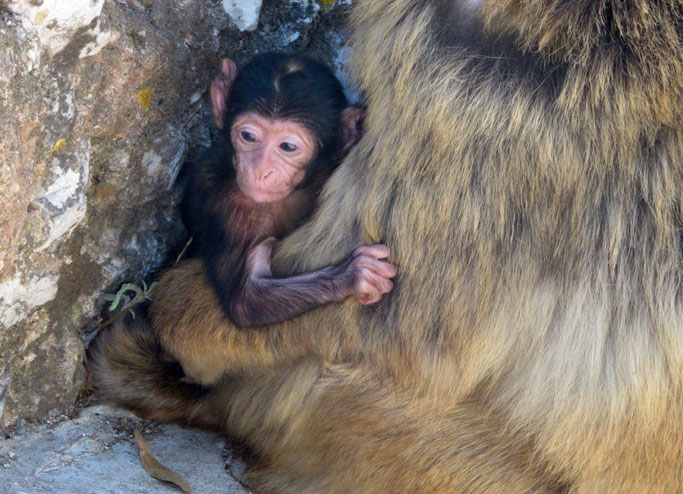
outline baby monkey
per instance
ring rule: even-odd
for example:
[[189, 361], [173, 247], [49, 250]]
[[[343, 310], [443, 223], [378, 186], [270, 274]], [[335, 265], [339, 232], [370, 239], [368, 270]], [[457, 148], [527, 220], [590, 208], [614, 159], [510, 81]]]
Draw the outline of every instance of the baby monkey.
[[184, 221], [196, 241], [210, 280], [226, 314], [239, 327], [262, 326], [290, 319], [321, 305], [341, 301], [351, 296], [362, 304], [373, 304], [392, 289], [396, 268], [385, 260], [390, 253], [384, 245], [359, 246], [342, 262], [308, 273], [282, 278], [274, 278], [269, 267], [273, 242], [289, 233], [310, 216], [322, 186], [342, 159], [359, 139], [362, 109], [348, 105], [340, 83], [327, 67], [307, 57], [289, 54], [267, 53], [255, 57], [239, 71], [233, 60], [223, 59], [221, 74], [212, 82], [210, 91], [215, 123], [226, 138], [192, 168], [183, 204]]

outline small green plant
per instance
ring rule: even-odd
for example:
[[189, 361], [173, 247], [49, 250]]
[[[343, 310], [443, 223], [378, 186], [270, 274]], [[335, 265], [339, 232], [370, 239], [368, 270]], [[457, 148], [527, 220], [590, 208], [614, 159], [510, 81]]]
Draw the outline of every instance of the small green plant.
[[[143, 281], [141, 281], [141, 287], [134, 283], [124, 283], [118, 291], [114, 294], [103, 294], [100, 299], [110, 302], [108, 310], [111, 315], [108, 320], [104, 321], [99, 320], [95, 329], [84, 336], [85, 346], [104, 328], [112, 324], [128, 312], [135, 319], [135, 313], [132, 309], [141, 302], [152, 300], [152, 294], [157, 282], [153, 282], [149, 286]], [[194, 238], [190, 237], [173, 264], [174, 267], [181, 261]]]
[[91, 341], [97, 333], [98, 333], [104, 328], [112, 324], [128, 311], [134, 319], [136, 314], [132, 309], [138, 304], [147, 300], [152, 300], [152, 292], [157, 283], [153, 281], [149, 286], [142, 280], [142, 287], [132, 283], [124, 283], [121, 287], [115, 294], [106, 294], [102, 295], [102, 299], [111, 302], [108, 308], [111, 313], [121, 306], [120, 310], [107, 320], [99, 324], [91, 334], [86, 337], [87, 341]]
[[[120, 303], [122, 305], [121, 312], [129, 311], [134, 319], [135, 315], [132, 309], [137, 304], [146, 300], [152, 300], [152, 292], [157, 283], [158, 282], [154, 282], [148, 286], [143, 280], [142, 283], [142, 288], [132, 283], [124, 283], [121, 287], [115, 294], [105, 294], [103, 298], [107, 301], [111, 301], [109, 308], [109, 312], [113, 312], [118, 308]], [[127, 292], [131, 292], [135, 295], [132, 298]]]

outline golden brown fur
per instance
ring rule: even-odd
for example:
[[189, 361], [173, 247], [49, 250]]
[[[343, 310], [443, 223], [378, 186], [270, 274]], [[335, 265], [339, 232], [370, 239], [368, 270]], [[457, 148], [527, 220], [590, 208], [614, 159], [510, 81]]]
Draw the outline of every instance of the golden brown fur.
[[263, 331], [237, 331], [221, 314], [199, 262], [191, 261], [169, 271], [161, 281], [150, 313], [155, 335], [144, 344], [170, 348], [189, 374], [207, 386], [180, 388], [170, 372], [164, 384], [159, 361], [137, 351], [125, 362], [131, 330], [119, 326], [91, 351], [93, 378], [103, 397], [151, 416], [213, 426], [244, 439], [260, 457], [249, 477], [257, 492], [288, 493], [674, 493], [683, 491], [683, 221], [681, 3], [675, 0], [489, 1], [480, 12], [446, 0], [358, 0], [353, 10], [354, 71], [369, 102], [363, 139], [326, 185], [316, 217], [280, 244], [273, 266], [281, 274], [307, 270], [335, 262], [359, 241], [386, 243], [400, 272], [394, 291], [378, 306], [332, 305]]

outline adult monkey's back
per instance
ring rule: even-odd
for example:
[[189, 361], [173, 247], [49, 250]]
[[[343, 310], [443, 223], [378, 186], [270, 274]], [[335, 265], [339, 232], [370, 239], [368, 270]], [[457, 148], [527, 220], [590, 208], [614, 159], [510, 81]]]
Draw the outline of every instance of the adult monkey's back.
[[[680, 492], [683, 463], [683, 166], [681, 162], [681, 7], [679, 1], [486, 1], [360, 0], [354, 4], [354, 70], [369, 101], [364, 138], [327, 185], [316, 217], [281, 245], [273, 265], [284, 274], [334, 263], [360, 240], [387, 243], [400, 270], [395, 291], [377, 307], [330, 306], [265, 331], [237, 331], [224, 320], [197, 261], [172, 269], [160, 284], [151, 312], [156, 338], [144, 329], [119, 326], [99, 337], [90, 353], [95, 383], [103, 396], [147, 416], [212, 425], [244, 438], [260, 457], [251, 478], [258, 493], [373, 493]], [[162, 346], [173, 347], [183, 364], [205, 372], [206, 390], [173, 378], [174, 367], [155, 358]], [[225, 367], [229, 377], [215, 381]]]

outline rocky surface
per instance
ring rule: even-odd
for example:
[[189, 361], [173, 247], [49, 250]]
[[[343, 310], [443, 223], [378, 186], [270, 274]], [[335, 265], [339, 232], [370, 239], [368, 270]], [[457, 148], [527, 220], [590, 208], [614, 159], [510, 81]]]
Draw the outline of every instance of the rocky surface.
[[207, 493], [244, 494], [248, 492], [236, 479], [234, 472], [240, 472], [244, 467], [234, 456], [223, 440], [213, 435], [184, 429], [170, 425], [158, 426], [143, 423], [126, 413], [100, 406], [84, 409], [79, 418], [57, 424], [32, 427], [15, 436], [0, 442], [0, 494], [52, 494], [56, 492], [66, 494], [121, 494], [180, 493], [179, 489], [150, 477], [142, 468], [133, 434], [134, 429], [143, 431], [145, 438], [158, 461], [183, 477], [197, 494]]
[[40, 418], [52, 411], [68, 410], [83, 385], [82, 333], [95, 327], [102, 305], [102, 294], [116, 292], [122, 283], [149, 281], [174, 258], [186, 241], [176, 210], [179, 193], [178, 177], [182, 164], [211, 143], [207, 89], [223, 55], [243, 59], [261, 50], [300, 50], [340, 65], [346, 56], [342, 24], [347, 1], [313, 0], [6, 0], [0, 2], [0, 201], [4, 209], [0, 217], [0, 430], [11, 430], [19, 418]]

